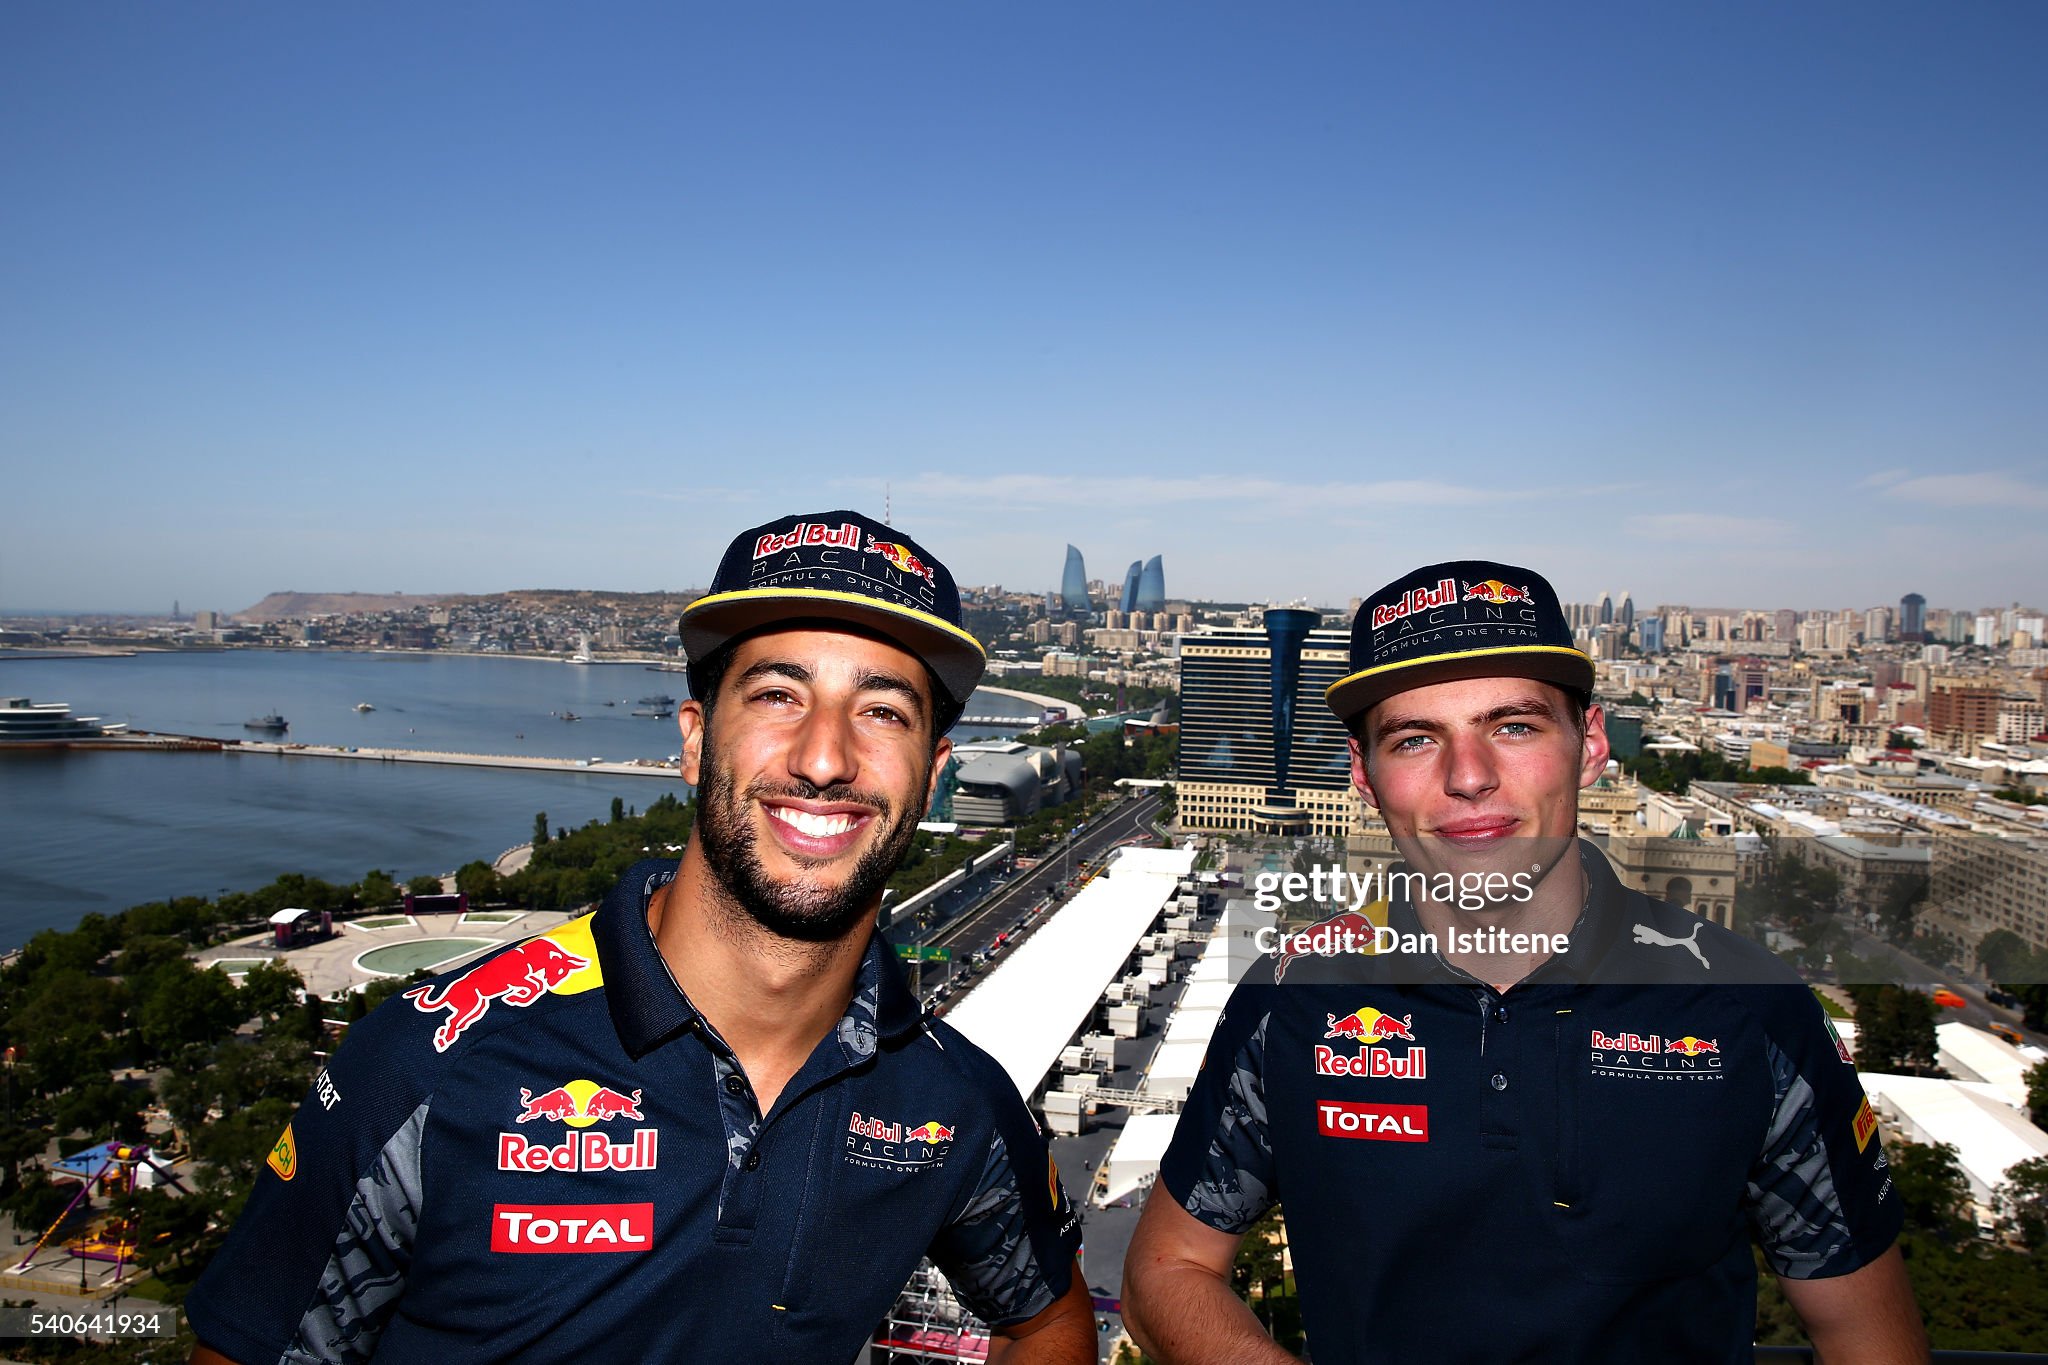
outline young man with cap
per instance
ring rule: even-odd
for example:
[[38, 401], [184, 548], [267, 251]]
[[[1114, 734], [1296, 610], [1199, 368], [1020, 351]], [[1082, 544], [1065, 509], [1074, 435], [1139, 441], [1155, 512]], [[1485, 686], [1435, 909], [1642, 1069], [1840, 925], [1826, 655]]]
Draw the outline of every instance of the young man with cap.
[[206, 1361], [534, 1360], [830, 1362], [855, 1360], [923, 1255], [934, 1258], [967, 1306], [996, 1325], [994, 1358], [1016, 1363], [1094, 1361], [1096, 1321], [1076, 1264], [1078, 1225], [1040, 1134], [1006, 1074], [961, 1035], [923, 1015], [874, 923], [884, 881], [904, 857], [983, 661], [946, 568], [902, 534], [850, 511], [783, 518], [742, 535], [724, 555], [711, 590], [681, 617], [693, 697], [680, 709], [683, 778], [699, 787], [698, 820], [681, 859], [635, 863], [595, 912], [406, 993], [356, 1025], [281, 1138], [229, 1242], [186, 1304]]
[[1353, 782], [1387, 824], [1403, 861], [1387, 878], [1386, 935], [1354, 952], [1328, 940], [1246, 980], [1225, 1010], [1128, 1253], [1124, 1320], [1154, 1358], [1171, 1365], [1288, 1360], [1229, 1288], [1240, 1238], [1273, 1205], [1283, 1202], [1307, 1339], [1317, 1365], [1372, 1361], [1749, 1361], [1755, 1314], [1754, 1237], [1826, 1362], [1925, 1361], [1927, 1348], [1896, 1246], [1901, 1206], [1854, 1070], [1811, 992], [1758, 945], [1619, 885], [1598, 849], [1576, 840], [1576, 793], [1601, 775], [1609, 754], [1590, 661], [1575, 647], [1551, 586], [1529, 570], [1484, 561], [1429, 565], [1366, 599], [1354, 624], [1350, 675], [1328, 688], [1327, 701], [1352, 732]]

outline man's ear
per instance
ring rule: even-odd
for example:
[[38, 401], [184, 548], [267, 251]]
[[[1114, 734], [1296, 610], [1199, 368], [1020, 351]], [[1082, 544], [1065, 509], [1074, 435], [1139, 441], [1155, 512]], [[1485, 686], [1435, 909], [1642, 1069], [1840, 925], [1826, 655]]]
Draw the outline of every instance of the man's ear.
[[677, 717], [681, 740], [680, 755], [680, 774], [685, 782], [692, 787], [698, 786], [701, 773], [702, 751], [706, 727], [704, 711], [701, 703], [693, 698], [679, 703]]
[[936, 789], [944, 767], [952, 751], [951, 738], [941, 738], [934, 749], [931, 765], [928, 777], [925, 810], [929, 811], [936, 794]]
[[1351, 779], [1366, 804], [1375, 810], [1379, 809], [1379, 803], [1373, 790], [1367, 769], [1365, 752], [1359, 740], [1354, 737], [1347, 740], [1351, 757]]
[[1600, 704], [1594, 703], [1587, 707], [1585, 714], [1585, 733], [1582, 751], [1582, 763], [1579, 786], [1583, 789], [1592, 786], [1603, 774], [1610, 757], [1610, 744], [1604, 728], [1604, 710]]

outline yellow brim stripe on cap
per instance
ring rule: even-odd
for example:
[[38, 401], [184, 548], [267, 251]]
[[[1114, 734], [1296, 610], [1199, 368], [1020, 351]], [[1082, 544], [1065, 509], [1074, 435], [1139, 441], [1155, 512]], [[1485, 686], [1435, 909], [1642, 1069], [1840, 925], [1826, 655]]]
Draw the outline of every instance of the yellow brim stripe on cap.
[[1377, 666], [1355, 672], [1328, 686], [1325, 691], [1326, 704], [1344, 687], [1368, 678], [1411, 667], [1491, 656], [1527, 654], [1552, 654], [1568, 656], [1592, 666], [1591, 658], [1575, 647], [1528, 645], [1495, 647], [1430, 655]]
[[787, 600], [826, 600], [888, 613], [941, 632], [972, 649], [985, 660], [986, 651], [975, 636], [931, 614], [904, 608], [872, 596], [829, 589], [782, 588], [761, 588], [729, 591], [705, 596], [691, 603], [682, 616], [686, 620], [704, 609], [752, 601]]

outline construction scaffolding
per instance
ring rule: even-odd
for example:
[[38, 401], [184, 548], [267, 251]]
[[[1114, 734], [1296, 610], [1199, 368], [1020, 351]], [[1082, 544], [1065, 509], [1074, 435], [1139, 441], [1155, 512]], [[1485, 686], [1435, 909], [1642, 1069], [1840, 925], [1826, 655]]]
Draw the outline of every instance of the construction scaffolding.
[[944, 1276], [927, 1260], [920, 1263], [877, 1332], [869, 1356], [871, 1365], [938, 1365], [943, 1362], [986, 1361], [989, 1348], [989, 1327], [959, 1303]]

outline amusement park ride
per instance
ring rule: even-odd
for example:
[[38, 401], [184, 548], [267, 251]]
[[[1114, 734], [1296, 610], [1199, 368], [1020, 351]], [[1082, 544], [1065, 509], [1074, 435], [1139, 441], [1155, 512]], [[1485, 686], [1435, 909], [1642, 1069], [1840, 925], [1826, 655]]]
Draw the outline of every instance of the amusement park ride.
[[[83, 1204], [88, 1215], [83, 1229], [59, 1243], [66, 1257], [77, 1262], [82, 1286], [91, 1262], [113, 1264], [112, 1278], [119, 1279], [137, 1255], [137, 1233], [131, 1222], [110, 1210], [94, 1214], [91, 1201], [95, 1191], [108, 1200], [154, 1182], [167, 1183], [185, 1193], [185, 1187], [168, 1168], [154, 1159], [149, 1144], [108, 1141], [48, 1164], [52, 1178], [78, 1180], [79, 1189], [60, 1216], [51, 1223], [25, 1257], [8, 1272], [17, 1276], [29, 1270], [57, 1232]], [[62, 1261], [52, 1261], [37, 1269], [52, 1269]], [[140, 1174], [146, 1168], [152, 1176]]]

